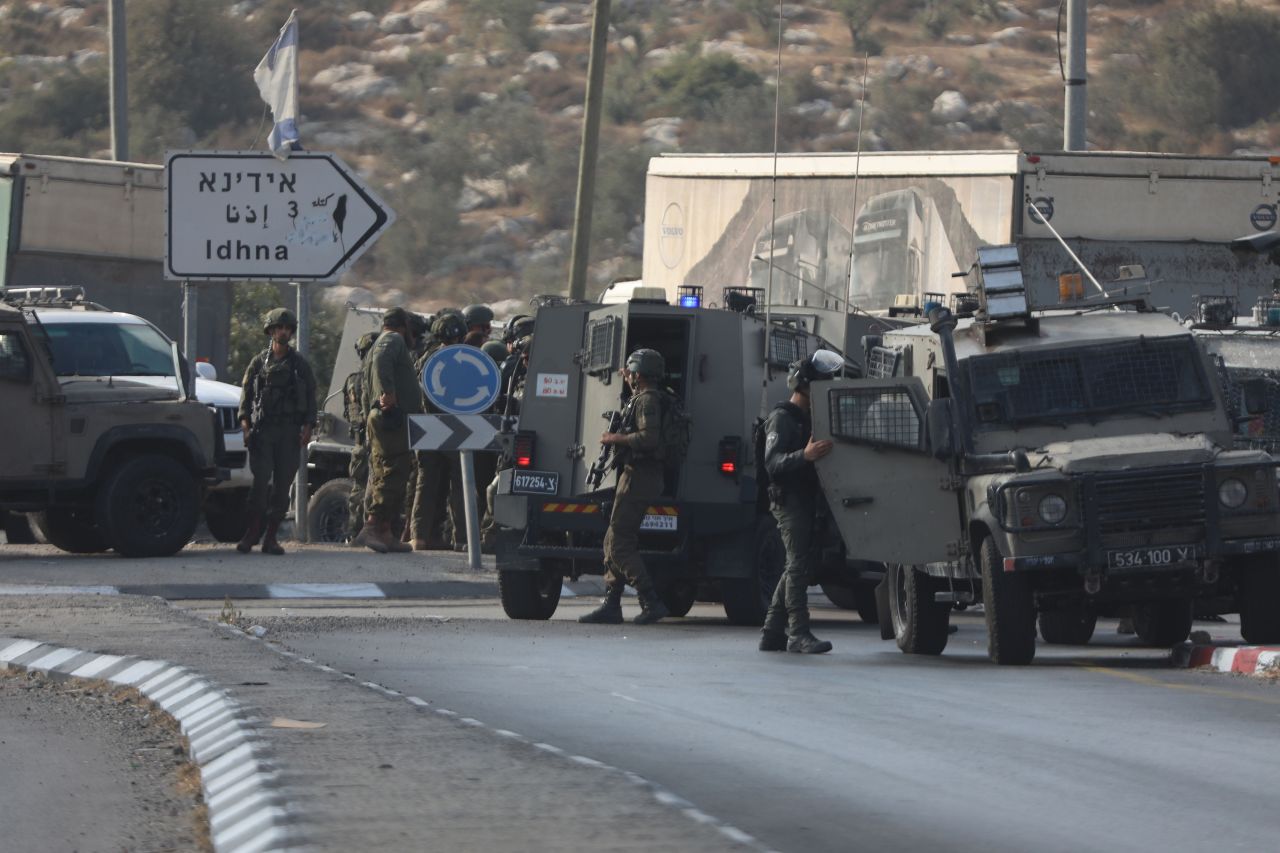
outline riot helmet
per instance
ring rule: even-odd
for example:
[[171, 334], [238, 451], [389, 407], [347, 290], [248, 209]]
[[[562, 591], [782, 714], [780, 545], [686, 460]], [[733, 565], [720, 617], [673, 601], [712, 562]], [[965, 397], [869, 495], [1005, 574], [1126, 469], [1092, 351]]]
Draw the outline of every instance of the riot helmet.
[[297, 320], [294, 314], [290, 310], [281, 307], [270, 310], [263, 317], [263, 321], [264, 334], [270, 334], [272, 328], [279, 326], [283, 326], [288, 328], [295, 332], [297, 328]]
[[829, 350], [818, 350], [811, 355], [791, 363], [787, 378], [788, 388], [794, 392], [798, 391], [806, 393], [812, 381], [832, 379], [844, 364], [842, 356]]
[[655, 350], [647, 348], [640, 348], [631, 353], [628, 357], [626, 363], [626, 369], [630, 372], [654, 381], [660, 381], [665, 375], [665, 364], [662, 355]]

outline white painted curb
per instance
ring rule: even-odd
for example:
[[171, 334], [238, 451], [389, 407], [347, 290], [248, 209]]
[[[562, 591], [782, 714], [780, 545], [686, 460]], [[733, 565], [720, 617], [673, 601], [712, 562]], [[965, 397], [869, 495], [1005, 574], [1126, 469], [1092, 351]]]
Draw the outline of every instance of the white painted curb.
[[228, 693], [189, 669], [163, 661], [94, 653], [50, 645], [33, 640], [0, 637], [0, 665], [42, 673], [55, 678], [102, 680], [117, 685], [133, 687], [177, 720], [188, 741], [190, 757], [200, 770], [214, 849], [220, 853], [245, 853], [297, 849], [301, 844], [289, 802], [279, 784], [279, 775], [268, 760], [266, 746], [257, 733], [256, 723]]

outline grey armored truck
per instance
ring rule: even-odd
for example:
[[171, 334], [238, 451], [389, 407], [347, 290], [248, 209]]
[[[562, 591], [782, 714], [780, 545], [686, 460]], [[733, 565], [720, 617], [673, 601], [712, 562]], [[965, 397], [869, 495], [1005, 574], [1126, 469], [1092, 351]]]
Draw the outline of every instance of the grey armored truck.
[[52, 349], [35, 312], [0, 302], [0, 405], [4, 425], [0, 451], [0, 510], [38, 513], [37, 523], [51, 543], [68, 552], [85, 553], [113, 550], [125, 557], [168, 556], [182, 549], [190, 539], [198, 522], [203, 490], [226, 476], [222, 427], [216, 411], [190, 397], [176, 346], [170, 352], [177, 390], [129, 380], [128, 375], [94, 376], [59, 370], [52, 360]]
[[1047, 311], [1028, 307], [1016, 246], [980, 249], [975, 288], [980, 307], [975, 317], [960, 320], [936, 306], [927, 323], [867, 340], [869, 378], [814, 384], [814, 435], [834, 440], [835, 450], [818, 463], [819, 475], [842, 536], [853, 554], [889, 564], [880, 600], [882, 633], [909, 653], [940, 654], [946, 645], [952, 606], [982, 602], [989, 635], [989, 657], [998, 664], [1026, 664], [1034, 658], [1037, 627], [1049, 643], [1081, 644], [1090, 640], [1098, 614], [1131, 615], [1139, 638], [1153, 645], [1172, 645], [1187, 638], [1194, 613], [1238, 612], [1246, 642], [1280, 642], [1280, 501], [1274, 460], [1260, 449], [1233, 449], [1234, 416], [1225, 401], [1214, 360], [1199, 348], [1189, 328], [1136, 300], [1103, 296], [1076, 299]]
[[[759, 476], [752, 431], [769, 408], [789, 397], [785, 381], [788, 363], [828, 345], [796, 318], [770, 322], [754, 307], [755, 291], [729, 288], [724, 295], [724, 308], [668, 304], [664, 294], [638, 289], [627, 303], [546, 305], [539, 310], [517, 431], [512, 435], [508, 466], [500, 472], [494, 513], [498, 524], [497, 561], [503, 606], [511, 618], [546, 619], [557, 609], [563, 579], [602, 573], [602, 541], [608, 525], [615, 475], [611, 470], [598, 482], [588, 482], [610, 415], [623, 409], [624, 383], [617, 373], [630, 352], [643, 346], [664, 355], [667, 388], [681, 399], [691, 421], [691, 441], [683, 465], [668, 471], [665, 496], [650, 507], [641, 532], [641, 552], [668, 609], [684, 616], [696, 600], [721, 601], [730, 622], [759, 625], [784, 564], [784, 551]], [[817, 582], [874, 620], [874, 586], [883, 577], [881, 565], [847, 561], [833, 529]]]

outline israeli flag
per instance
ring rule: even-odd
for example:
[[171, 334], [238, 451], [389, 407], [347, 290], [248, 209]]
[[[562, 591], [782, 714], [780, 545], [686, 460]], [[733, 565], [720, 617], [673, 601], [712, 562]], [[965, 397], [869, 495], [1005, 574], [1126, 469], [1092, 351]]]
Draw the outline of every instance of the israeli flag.
[[262, 97], [272, 110], [274, 125], [268, 137], [268, 146], [276, 157], [282, 160], [287, 159], [291, 150], [301, 150], [297, 125], [298, 111], [297, 57], [298, 45], [298, 27], [295, 8], [291, 13], [276, 40], [254, 71], [254, 78]]

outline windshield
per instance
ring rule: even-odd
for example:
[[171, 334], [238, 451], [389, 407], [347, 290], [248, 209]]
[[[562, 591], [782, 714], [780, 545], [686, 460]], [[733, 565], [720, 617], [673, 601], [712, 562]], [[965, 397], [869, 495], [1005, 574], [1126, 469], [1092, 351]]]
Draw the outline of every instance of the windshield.
[[1189, 335], [1164, 338], [1127, 340], [1114, 343], [1064, 349], [1028, 350], [977, 356], [966, 360], [979, 428], [991, 428], [1037, 422], [1058, 423], [1074, 420], [1093, 420], [1104, 415], [1129, 413], [1161, 416], [1180, 411], [1209, 408], [1213, 403], [1197, 348]]
[[908, 247], [900, 232], [894, 232], [873, 237], [858, 237], [853, 261], [851, 304], [865, 311], [885, 310], [893, 306], [895, 297], [899, 294], [913, 292], [908, 266]]
[[82, 322], [62, 324], [54, 322], [42, 324], [50, 343], [55, 370], [58, 376], [173, 376], [174, 368], [169, 342], [151, 326], [143, 324], [87, 323]]

